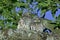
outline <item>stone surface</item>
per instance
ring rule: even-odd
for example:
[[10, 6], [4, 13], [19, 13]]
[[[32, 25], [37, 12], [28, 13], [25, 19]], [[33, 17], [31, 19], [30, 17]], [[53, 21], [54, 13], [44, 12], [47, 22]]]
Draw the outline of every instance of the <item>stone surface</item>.
[[45, 40], [54, 40], [54, 37], [52, 36], [47, 36], [47, 39]]

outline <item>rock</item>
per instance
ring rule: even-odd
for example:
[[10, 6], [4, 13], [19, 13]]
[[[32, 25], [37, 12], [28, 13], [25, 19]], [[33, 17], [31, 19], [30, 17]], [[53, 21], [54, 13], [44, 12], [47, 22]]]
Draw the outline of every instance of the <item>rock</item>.
[[45, 40], [54, 40], [54, 37], [52, 36], [47, 36], [47, 39]]
[[11, 29], [8, 30], [8, 34], [10, 37], [13, 33], [13, 30]]

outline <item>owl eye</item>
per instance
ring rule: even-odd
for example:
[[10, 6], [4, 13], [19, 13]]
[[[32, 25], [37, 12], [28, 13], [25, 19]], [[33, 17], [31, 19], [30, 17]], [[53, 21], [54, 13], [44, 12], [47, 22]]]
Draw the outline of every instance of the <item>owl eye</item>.
[[43, 30], [43, 32], [47, 32], [49, 35], [52, 31], [50, 29], [46, 28]]

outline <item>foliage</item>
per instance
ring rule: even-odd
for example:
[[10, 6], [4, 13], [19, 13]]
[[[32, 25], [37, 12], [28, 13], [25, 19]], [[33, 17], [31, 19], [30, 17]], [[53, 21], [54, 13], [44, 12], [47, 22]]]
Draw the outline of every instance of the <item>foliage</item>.
[[[49, 10], [53, 10], [52, 11], [53, 16], [54, 14], [59, 7], [60, 9], [59, 3], [60, 5], [60, 0], [0, 0], [0, 15], [4, 17], [4, 19], [2, 21], [0, 18], [0, 26], [2, 27], [6, 27], [15, 29], [19, 20], [19, 19], [22, 15], [23, 13], [27, 13], [27, 12], [35, 14], [38, 14], [38, 10], [39, 12], [41, 8], [42, 13], [41, 11], [41, 15], [42, 14]], [[58, 5], [57, 6], [57, 4], [58, 4]]]

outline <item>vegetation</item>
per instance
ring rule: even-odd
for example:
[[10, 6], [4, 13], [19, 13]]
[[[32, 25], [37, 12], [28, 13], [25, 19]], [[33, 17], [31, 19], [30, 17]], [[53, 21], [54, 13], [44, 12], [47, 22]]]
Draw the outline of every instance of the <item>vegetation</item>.
[[[54, 17], [56, 17], [54, 15], [58, 8], [59, 10], [60, 6], [59, 3], [60, 5], [60, 0], [0, 0], [0, 16], [3, 16], [3, 19], [0, 19], [0, 26], [4, 28], [6, 27], [15, 29], [19, 20], [19, 19], [22, 15], [24, 13], [28, 13], [26, 12], [32, 13], [37, 15], [40, 10], [41, 10], [41, 15], [46, 12], [46, 11], [51, 10]], [[60, 17], [57, 19], [60, 20]], [[59, 20], [58, 22], [60, 22]]]

